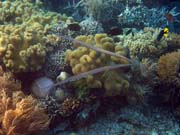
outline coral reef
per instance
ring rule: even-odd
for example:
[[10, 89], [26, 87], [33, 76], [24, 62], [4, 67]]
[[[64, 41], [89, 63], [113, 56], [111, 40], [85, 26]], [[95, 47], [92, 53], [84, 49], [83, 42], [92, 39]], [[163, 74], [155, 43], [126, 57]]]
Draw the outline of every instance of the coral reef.
[[0, 132], [4, 135], [4, 134], [9, 135], [15, 135], [19, 134], [26, 135], [34, 134], [39, 132], [42, 130], [47, 130], [49, 125], [49, 120], [48, 116], [41, 107], [39, 101], [31, 96], [27, 96], [21, 91], [21, 83], [14, 79], [14, 78], [12, 74], [8, 72], [4, 72], [1, 67], [0, 70], [0, 82], [1, 80], [0, 87], [0, 92], [1, 90], [0, 97]]
[[44, 65], [43, 69], [46, 75], [47, 76], [52, 78], [56, 78], [59, 74], [62, 71], [66, 71], [66, 72], [68, 71], [69, 73], [70, 69], [69, 67], [65, 62], [65, 54], [66, 50], [70, 49], [74, 49], [73, 48], [72, 42], [65, 40], [61, 39], [60, 42], [59, 41], [57, 45], [52, 45], [54, 46], [50, 45], [50, 46], [52, 50], [47, 52], [46, 59], [46, 61]]
[[106, 73], [105, 72], [104, 78], [105, 80], [104, 81], [105, 95], [108, 96], [115, 96], [119, 95], [123, 96], [125, 95], [126, 97], [129, 88], [129, 84], [130, 85], [128, 81], [124, 79], [120, 76], [119, 76], [117, 72], [110, 71]]
[[98, 21], [95, 20], [91, 17], [89, 17], [89, 18], [80, 22], [81, 29], [82, 33], [84, 33], [88, 35], [99, 33], [102, 33], [104, 31], [102, 27], [102, 23], [101, 25]]
[[174, 52], [166, 54], [160, 57], [159, 61], [158, 62], [158, 75], [160, 80], [168, 84], [172, 84], [178, 86], [180, 86], [179, 71], [180, 54], [180, 50], [176, 51], [178, 52]]
[[112, 25], [117, 25], [117, 21], [116, 19], [119, 12], [122, 12], [125, 7], [125, 6], [121, 1], [107, 0], [90, 0], [92, 1], [86, 0], [81, 0], [81, 1], [77, 3], [77, 8], [80, 7], [84, 8], [86, 15], [87, 16], [91, 18], [91, 17], [95, 20], [100, 23], [102, 23], [104, 29], [108, 29], [109, 27], [109, 22]]

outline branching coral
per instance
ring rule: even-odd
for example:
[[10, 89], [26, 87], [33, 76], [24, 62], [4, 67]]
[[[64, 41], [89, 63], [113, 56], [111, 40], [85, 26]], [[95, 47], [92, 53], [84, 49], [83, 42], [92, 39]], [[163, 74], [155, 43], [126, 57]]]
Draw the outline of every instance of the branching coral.
[[168, 54], [161, 56], [158, 62], [158, 71], [159, 79], [168, 84], [173, 84], [177, 86], [180, 86], [179, 72], [180, 60], [180, 50], [179, 50], [176, 52], [168, 53]]

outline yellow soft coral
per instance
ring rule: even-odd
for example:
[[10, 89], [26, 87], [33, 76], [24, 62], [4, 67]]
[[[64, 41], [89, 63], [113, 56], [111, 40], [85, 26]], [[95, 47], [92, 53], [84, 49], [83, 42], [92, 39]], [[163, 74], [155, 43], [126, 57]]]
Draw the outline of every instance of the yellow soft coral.
[[54, 12], [46, 12], [39, 8], [40, 2], [36, 1], [34, 4], [31, 0], [25, 0], [27, 1], [22, 0], [14, 1], [8, 0], [0, 3], [0, 21], [2, 24], [0, 27], [0, 55], [3, 62], [7, 68], [14, 72], [20, 72], [35, 71], [40, 69], [45, 60], [47, 50], [45, 44], [50, 41], [54, 44], [59, 41], [56, 37], [52, 41], [52, 36], [48, 35], [48, 32], [57, 24], [59, 20], [65, 21], [68, 18], [66, 17]]
[[45, 59], [46, 53], [46, 49], [44, 45], [44, 41], [41, 36], [40, 31], [33, 31], [33, 29], [30, 31], [29, 32], [30, 27], [23, 26], [19, 26], [7, 25], [5, 26], [0, 26], [0, 49], [1, 47], [0, 55], [3, 59], [3, 61], [6, 67], [10, 69], [14, 72], [27, 71], [32, 71], [39, 70]]
[[32, 23], [32, 19], [33, 21], [35, 20], [39, 21], [41, 23], [49, 25], [53, 24], [54, 25], [60, 19], [64, 19], [64, 17], [56, 13], [52, 12], [47, 12], [43, 11], [40, 7], [40, 5], [38, 1], [35, 2], [37, 3], [33, 3], [32, 0], [27, 1], [23, 0], [15, 0], [17, 1], [11, 0], [7, 0], [3, 2], [0, 2], [0, 22], [2, 22], [4, 24], [21, 24], [26, 21], [26, 22], [29, 21], [29, 23]]
[[120, 96], [126, 95], [127, 91], [128, 93], [129, 86], [129, 82], [121, 77], [122, 76], [118, 75], [118, 73], [114, 71], [110, 71], [106, 73], [104, 74], [106, 74], [104, 78], [105, 79], [104, 81], [105, 95], [107, 96], [111, 96], [122, 95]]
[[[101, 67], [113, 64], [121, 64], [119, 63], [126, 64], [130, 63], [126, 60], [118, 58], [112, 57], [103, 53], [100, 53], [93, 50], [85, 47], [81, 47], [76, 41], [75, 43], [75, 47], [78, 47], [74, 50], [67, 50], [65, 58], [65, 60], [72, 68], [72, 72], [76, 75], [82, 73]], [[128, 81], [127, 81], [121, 77], [117, 74], [114, 78], [114, 76], [111, 77], [111, 74], [107, 74], [109, 75], [107, 78], [103, 79], [103, 74], [98, 74], [94, 76], [88, 76], [84, 82], [82, 83], [86, 83], [88, 88], [100, 88], [104, 87], [106, 90], [106, 96], [109, 96], [122, 95], [123, 91], [129, 90], [128, 89], [129, 85]], [[124, 47], [114, 43], [114, 40], [111, 38], [106, 34], [97, 34], [94, 36], [91, 35], [87, 36], [78, 36], [76, 39], [78, 40], [99, 48], [120, 54], [124, 55], [125, 56], [127, 55], [126, 50]]]
[[158, 62], [158, 71], [159, 79], [165, 82], [166, 83], [170, 84], [174, 84], [178, 86], [180, 86], [179, 72], [180, 58], [180, 50], [179, 50], [176, 52], [168, 53], [168, 54], [161, 56]]
[[[89, 71], [90, 70], [95, 69], [95, 68], [107, 65], [112, 62], [118, 63], [122, 63], [127, 64], [128, 62], [124, 60], [116, 59], [105, 54], [96, 52], [96, 51], [89, 49], [88, 49], [85, 47], [78, 47], [81, 46], [77, 43], [75, 43], [76, 49], [72, 51], [73, 50], [68, 50], [66, 53], [65, 61], [72, 67], [72, 70], [74, 74], [77, 74]], [[92, 35], [86, 36], [79, 36], [75, 38], [78, 40], [84, 42], [87, 44], [93, 45], [99, 48], [110, 51], [123, 54], [126, 55], [126, 53], [121, 53], [126, 51], [125, 50], [123, 47], [120, 47], [114, 43], [113, 39], [107, 36], [107, 34], [96, 34], [94, 38]]]

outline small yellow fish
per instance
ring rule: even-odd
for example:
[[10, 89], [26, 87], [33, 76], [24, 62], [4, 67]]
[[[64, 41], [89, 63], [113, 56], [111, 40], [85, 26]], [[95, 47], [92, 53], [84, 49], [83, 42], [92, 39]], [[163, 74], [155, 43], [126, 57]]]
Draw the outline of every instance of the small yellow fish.
[[164, 28], [164, 37], [168, 37], [169, 29], [168, 28]]

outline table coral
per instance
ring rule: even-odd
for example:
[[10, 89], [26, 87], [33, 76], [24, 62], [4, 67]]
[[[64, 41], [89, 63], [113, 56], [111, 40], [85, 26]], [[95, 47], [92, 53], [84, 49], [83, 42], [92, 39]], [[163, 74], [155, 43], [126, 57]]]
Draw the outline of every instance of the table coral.
[[180, 58], [180, 50], [179, 50], [176, 52], [168, 53], [168, 54], [161, 56], [158, 62], [158, 71], [159, 79], [168, 84], [173, 84], [177, 86], [180, 86], [179, 72]]

